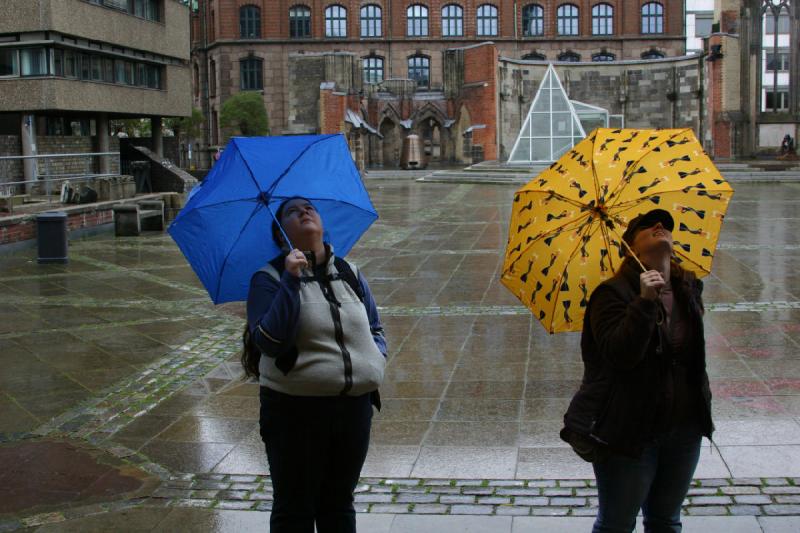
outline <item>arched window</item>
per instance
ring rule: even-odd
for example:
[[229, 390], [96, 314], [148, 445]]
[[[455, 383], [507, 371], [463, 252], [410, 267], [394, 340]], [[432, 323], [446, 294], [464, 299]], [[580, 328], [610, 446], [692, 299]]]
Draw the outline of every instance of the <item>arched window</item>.
[[539, 36], [543, 35], [544, 9], [539, 5], [535, 4], [525, 5], [522, 11], [523, 36]]
[[311, 12], [309, 7], [302, 5], [294, 5], [289, 10], [289, 22], [290, 38], [307, 38], [311, 36]]
[[663, 53], [653, 49], [651, 49], [641, 54], [641, 58], [644, 59], [661, 59], [665, 57]]
[[411, 79], [416, 80], [417, 86], [427, 88], [430, 84], [430, 60], [427, 56], [417, 55], [408, 57], [408, 78]]
[[494, 5], [488, 4], [483, 4], [477, 8], [477, 36], [498, 36], [498, 10]]
[[558, 61], [567, 62], [580, 62], [580, 55], [576, 53], [571, 51], [561, 53], [558, 57]]
[[325, 37], [342, 38], [347, 36], [347, 11], [343, 6], [337, 5], [331, 5], [325, 9]]
[[521, 59], [526, 60], [534, 60], [541, 61], [546, 60], [546, 56], [542, 54], [534, 52], [530, 53], [528, 53], [523, 55]]
[[615, 61], [616, 57], [613, 53], [605, 52], [601, 52], [592, 55], [592, 62], [604, 62]]
[[382, 83], [384, 76], [384, 58], [377, 56], [369, 56], [362, 58], [363, 84], [373, 84]]
[[463, 10], [461, 6], [454, 4], [450, 4], [442, 7], [442, 37], [458, 37], [463, 36]]
[[263, 60], [255, 57], [248, 57], [240, 61], [240, 77], [241, 79], [240, 86], [242, 90], [263, 90]]
[[261, 37], [261, 15], [259, 7], [252, 5], [245, 5], [240, 8], [240, 37], [244, 39], [259, 38]]
[[643, 5], [641, 10], [642, 26], [642, 34], [658, 34], [663, 33], [663, 6], [659, 3], [652, 2]]
[[428, 36], [428, 8], [422, 5], [412, 5], [407, 8], [407, 36]]
[[361, 37], [382, 37], [382, 12], [380, 6], [372, 4], [361, 6], [360, 13], [360, 33]]
[[610, 4], [601, 3], [592, 7], [592, 35], [613, 35], [613, 8]]
[[557, 35], [579, 35], [579, 11], [577, 6], [570, 4], [565, 4], [558, 7], [557, 12]]

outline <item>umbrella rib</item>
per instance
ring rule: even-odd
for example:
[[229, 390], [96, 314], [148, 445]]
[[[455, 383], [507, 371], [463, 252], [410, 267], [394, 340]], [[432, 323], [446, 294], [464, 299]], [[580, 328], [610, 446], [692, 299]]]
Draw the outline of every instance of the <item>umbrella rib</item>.
[[[577, 253], [580, 247], [580, 238], [579, 238], [575, 247], [566, 262], [563, 270], [557, 281], [557, 289], [553, 297], [553, 310], [551, 314], [550, 333], [553, 333], [553, 323], [555, 319], [557, 308], [558, 300], [561, 290], [561, 286], [565, 271], [568, 269], [573, 259]], [[587, 233], [591, 230], [594, 224], [588, 224], [586, 228], [579, 237], [583, 237]]]
[[573, 219], [566, 222], [550, 231], [539, 236], [539, 238], [533, 240], [528, 243], [525, 248], [520, 250], [520, 252], [514, 260], [510, 264], [514, 264], [535, 244], [539, 241], [554, 233], [561, 233], [563, 229], [572, 224], [576, 224], [580, 222], [580, 220]]
[[597, 169], [595, 164], [594, 151], [595, 143], [597, 142], [597, 138], [599, 134], [599, 128], [595, 131], [594, 140], [591, 145], [591, 153], [590, 157], [592, 174], [595, 187], [595, 197], [599, 202], [600, 194], [600, 188], [599, 179], [597, 176]]
[[[616, 189], [608, 196], [606, 204], [608, 205], [613, 199], [619, 195], [621, 195], [625, 188], [630, 184], [631, 180], [627, 181], [623, 179], [618, 185]], [[655, 147], [653, 147], [640, 157], [636, 162], [629, 166], [627, 170], [631, 171], [637, 167], [641, 161], [651, 153]], [[668, 141], [684, 133], [690, 129], [687, 128], [683, 128], [666, 140]], [[662, 146], [663, 142], [656, 146]], [[623, 172], [623, 178], [626, 176]]]
[[228, 250], [222, 263], [217, 279], [217, 287], [215, 293], [214, 300], [215, 304], [218, 300], [221, 287], [221, 283], [226, 266], [232, 250], [234, 249], [247, 228], [263, 204], [257, 203], [255, 208], [250, 215], [246, 223], [242, 227], [239, 233], [231, 247]]
[[522, 191], [521, 194], [548, 194], [555, 198], [556, 198], [570, 204], [583, 210], [587, 207], [587, 205], [575, 200], [569, 198], [558, 193], [551, 189], [545, 190], [534, 190]]

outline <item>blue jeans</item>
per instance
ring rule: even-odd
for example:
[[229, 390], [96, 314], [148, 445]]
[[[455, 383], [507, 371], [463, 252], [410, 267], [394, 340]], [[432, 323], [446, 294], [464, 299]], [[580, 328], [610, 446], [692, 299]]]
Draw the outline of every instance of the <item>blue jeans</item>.
[[599, 509], [592, 533], [619, 532], [629, 533], [634, 530], [637, 514], [642, 508], [645, 532], [680, 532], [682, 527], [680, 517], [681, 507], [699, 459], [701, 441], [702, 437], [698, 429], [684, 428], [667, 433], [645, 448], [641, 457], [637, 459], [613, 453], [603, 460], [593, 464], [599, 493]]

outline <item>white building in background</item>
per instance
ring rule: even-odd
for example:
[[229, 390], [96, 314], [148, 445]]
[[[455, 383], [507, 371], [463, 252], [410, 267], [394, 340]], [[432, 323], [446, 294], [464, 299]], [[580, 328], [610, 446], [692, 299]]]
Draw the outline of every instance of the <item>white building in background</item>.
[[711, 33], [714, 16], [714, 0], [686, 0], [685, 6], [686, 12], [686, 54], [698, 53], [702, 53], [703, 49], [703, 37], [708, 37]]

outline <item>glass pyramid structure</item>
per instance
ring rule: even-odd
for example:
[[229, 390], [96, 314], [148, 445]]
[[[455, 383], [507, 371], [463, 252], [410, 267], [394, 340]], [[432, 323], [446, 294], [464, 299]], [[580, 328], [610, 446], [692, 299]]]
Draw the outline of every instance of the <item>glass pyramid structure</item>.
[[550, 162], [555, 161], [586, 136], [573, 104], [569, 99], [551, 63], [550, 64], [522, 126], [509, 158], [509, 163]]

